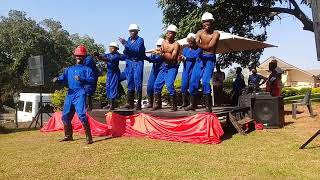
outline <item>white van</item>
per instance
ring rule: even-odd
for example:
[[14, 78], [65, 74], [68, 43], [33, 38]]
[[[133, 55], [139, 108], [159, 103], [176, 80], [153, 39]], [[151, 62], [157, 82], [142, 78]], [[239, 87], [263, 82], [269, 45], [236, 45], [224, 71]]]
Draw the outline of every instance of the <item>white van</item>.
[[[40, 94], [38, 93], [20, 93], [20, 96], [18, 104], [18, 110], [17, 114], [18, 122], [23, 122], [32, 121], [32, 120], [36, 115], [39, 109], [40, 103]], [[42, 94], [42, 102], [47, 104], [50, 103], [51, 105], [51, 100], [50, 96], [53, 94]]]

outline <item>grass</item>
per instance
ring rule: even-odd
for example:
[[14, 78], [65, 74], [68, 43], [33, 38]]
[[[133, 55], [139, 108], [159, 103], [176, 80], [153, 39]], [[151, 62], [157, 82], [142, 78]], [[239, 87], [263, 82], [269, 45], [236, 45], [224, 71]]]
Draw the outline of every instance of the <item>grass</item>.
[[[320, 136], [316, 139], [303, 150], [297, 148], [320, 128], [320, 117], [313, 119], [308, 117], [306, 108], [298, 107], [304, 112], [298, 115], [298, 119], [294, 121], [286, 114], [286, 121], [291, 123], [281, 129], [271, 129], [259, 131], [254, 131], [245, 136], [234, 134], [228, 139], [217, 145], [204, 145], [170, 142], [140, 138], [130, 138], [126, 137], [109, 139], [104, 137], [93, 138], [96, 142], [89, 146], [84, 144], [84, 137], [80, 135], [75, 135], [75, 141], [67, 143], [61, 143], [57, 140], [62, 137], [63, 133], [42, 133], [38, 131], [24, 131], [8, 134], [0, 134], [0, 179], [129, 179], [318, 179], [320, 175], [319, 169], [320, 165]], [[316, 104], [314, 109], [319, 110], [320, 104]]]

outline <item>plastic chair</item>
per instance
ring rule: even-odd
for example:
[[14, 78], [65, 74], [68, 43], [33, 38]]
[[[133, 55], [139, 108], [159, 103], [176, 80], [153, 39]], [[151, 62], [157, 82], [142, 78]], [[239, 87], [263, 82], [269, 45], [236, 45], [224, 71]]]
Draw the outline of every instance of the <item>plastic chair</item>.
[[305, 105], [307, 106], [311, 117], [314, 117], [313, 111], [311, 105], [311, 90], [310, 90], [308, 91], [307, 91], [303, 99], [301, 100], [299, 100], [293, 101], [292, 106], [292, 118], [295, 119], [296, 119], [297, 107], [300, 105]]

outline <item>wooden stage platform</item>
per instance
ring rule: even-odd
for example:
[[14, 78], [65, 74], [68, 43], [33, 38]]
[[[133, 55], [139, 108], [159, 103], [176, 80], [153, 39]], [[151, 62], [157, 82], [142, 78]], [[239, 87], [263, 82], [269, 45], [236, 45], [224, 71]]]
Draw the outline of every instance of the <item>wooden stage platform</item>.
[[[231, 123], [237, 130], [240, 134], [245, 134], [245, 133], [242, 128], [242, 125], [251, 122], [252, 120], [249, 116], [248, 111], [249, 113], [250, 108], [248, 107], [225, 106], [224, 106], [222, 107], [213, 107], [213, 113], [214, 113], [219, 117], [224, 117], [224, 118], [227, 122], [231, 122]], [[204, 108], [200, 108], [195, 111], [186, 111], [182, 109], [178, 109], [178, 111], [172, 112], [171, 113], [169, 108], [164, 108], [159, 110], [153, 111], [150, 109], [143, 109], [139, 111], [137, 111], [133, 109], [131, 110], [118, 108], [111, 112], [126, 116], [135, 114], [140, 113], [144, 113], [155, 117], [166, 118], [176, 118], [190, 116], [200, 113], [204, 113], [205, 109]], [[108, 110], [104, 109], [94, 109], [88, 113], [97, 120], [103, 123], [105, 123], [105, 114], [109, 112]]]

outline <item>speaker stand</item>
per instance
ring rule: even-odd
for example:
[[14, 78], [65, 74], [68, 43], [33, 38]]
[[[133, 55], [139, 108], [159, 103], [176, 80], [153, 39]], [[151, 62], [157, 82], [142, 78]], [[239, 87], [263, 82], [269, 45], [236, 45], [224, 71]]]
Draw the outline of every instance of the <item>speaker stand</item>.
[[316, 133], [303, 144], [299, 149], [303, 149], [315, 138], [320, 134], [320, 128]]
[[[35, 117], [35, 119], [34, 117], [30, 125], [29, 126], [29, 130], [34, 122], [35, 122], [35, 127], [34, 125], [35, 129], [38, 124], [42, 129], [43, 123], [43, 116], [42, 116], [44, 109], [42, 99], [42, 87], [44, 86], [40, 85], [40, 104], [39, 109]], [[39, 122], [39, 116], [40, 118], [40, 125]], [[51, 117], [48, 113], [47, 114]]]

